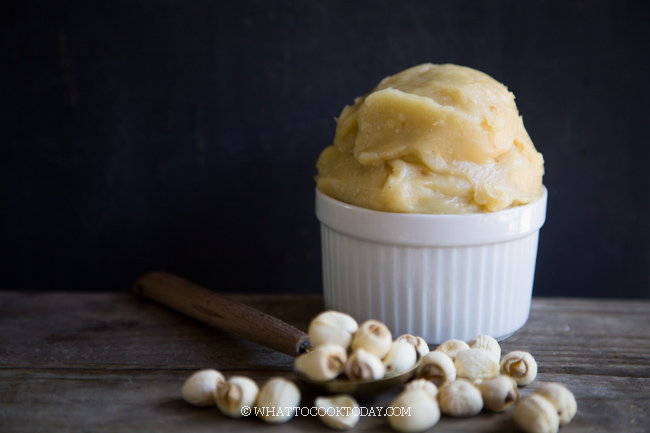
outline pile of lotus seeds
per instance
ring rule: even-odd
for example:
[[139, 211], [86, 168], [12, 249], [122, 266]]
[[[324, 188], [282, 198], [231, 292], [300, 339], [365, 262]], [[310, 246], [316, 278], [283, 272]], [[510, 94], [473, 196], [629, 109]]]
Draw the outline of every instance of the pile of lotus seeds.
[[[388, 375], [395, 375], [414, 367], [419, 355], [422, 359], [414, 378], [390, 404], [386, 413], [389, 425], [398, 432], [417, 432], [426, 430], [438, 423], [441, 413], [454, 417], [467, 417], [477, 415], [483, 410], [502, 412], [514, 405], [512, 416], [518, 427], [528, 433], [553, 433], [571, 421], [577, 411], [577, 403], [571, 391], [558, 383], [543, 383], [529, 397], [521, 398], [517, 387], [530, 384], [537, 376], [537, 363], [529, 352], [513, 351], [501, 357], [501, 349], [496, 339], [482, 334], [467, 342], [454, 339], [445, 341], [432, 352], [421, 337], [403, 335], [394, 340], [389, 329], [380, 321], [368, 320], [360, 325], [349, 315], [334, 311], [325, 311], [311, 321], [308, 332], [314, 350], [296, 357], [294, 366], [297, 372], [311, 380], [321, 382], [343, 377], [353, 380], [378, 380]], [[241, 376], [233, 376], [227, 380], [216, 370], [209, 369], [195, 372], [182, 386], [183, 399], [195, 406], [217, 406], [224, 415], [239, 418], [253, 412], [250, 408], [269, 408], [273, 410], [253, 411], [264, 421], [274, 424], [286, 422], [294, 416], [301, 399], [300, 391], [293, 381], [278, 377], [270, 379], [259, 389], [254, 380]], [[314, 404], [323, 423], [336, 430], [347, 430], [356, 426], [360, 418], [359, 403], [350, 395], [316, 397]]]

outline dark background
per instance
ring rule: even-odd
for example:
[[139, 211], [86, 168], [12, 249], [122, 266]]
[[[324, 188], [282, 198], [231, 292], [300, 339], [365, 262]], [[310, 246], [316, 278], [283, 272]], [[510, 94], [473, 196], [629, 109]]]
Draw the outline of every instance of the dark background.
[[141, 1], [6, 1], [0, 10], [0, 288], [19, 290], [127, 291], [138, 275], [163, 268], [222, 292], [320, 293], [321, 289], [319, 226], [313, 213], [315, 162], [321, 150], [331, 142], [339, 110], [387, 76], [421, 63], [456, 63], [482, 70], [507, 85], [514, 94], [531, 138], [546, 160], [545, 183], [549, 191], [547, 222], [541, 230], [534, 294], [547, 296], [650, 297], [650, 120], [649, 3], [621, 1]]

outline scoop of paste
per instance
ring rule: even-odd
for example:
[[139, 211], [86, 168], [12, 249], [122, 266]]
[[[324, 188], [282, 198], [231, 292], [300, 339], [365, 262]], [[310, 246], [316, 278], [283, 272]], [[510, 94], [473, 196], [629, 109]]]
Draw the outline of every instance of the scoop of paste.
[[497, 211], [536, 200], [542, 195], [543, 157], [536, 150], [524, 127], [512, 94], [505, 86], [487, 75], [471, 68], [448, 64], [441, 65], [423, 64], [386, 78], [370, 93], [356, 99], [354, 105], [345, 107], [338, 118], [334, 143], [323, 151], [317, 162], [317, 187], [322, 193], [349, 204], [380, 211], [409, 213], [456, 214]]

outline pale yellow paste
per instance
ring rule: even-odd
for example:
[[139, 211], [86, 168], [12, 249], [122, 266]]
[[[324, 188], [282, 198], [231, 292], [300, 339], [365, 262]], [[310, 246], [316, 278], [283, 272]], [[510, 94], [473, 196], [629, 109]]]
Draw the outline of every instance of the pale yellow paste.
[[317, 187], [323, 193], [344, 202], [369, 209], [392, 212], [442, 214], [455, 214], [498, 211], [508, 207], [529, 203], [542, 194], [543, 158], [536, 150], [524, 127], [512, 94], [505, 86], [487, 75], [471, 68], [448, 64], [441, 65], [423, 64], [386, 78], [370, 93], [356, 99], [354, 105], [345, 107], [339, 116], [333, 145], [324, 149], [317, 162]]

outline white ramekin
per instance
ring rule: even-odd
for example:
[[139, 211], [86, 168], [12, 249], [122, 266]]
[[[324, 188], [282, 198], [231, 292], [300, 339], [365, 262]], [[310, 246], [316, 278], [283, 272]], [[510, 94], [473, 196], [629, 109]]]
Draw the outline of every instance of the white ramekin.
[[543, 196], [533, 203], [493, 213], [462, 215], [441, 215], [407, 214], [374, 211], [346, 204], [316, 191], [316, 214], [321, 224], [324, 295], [326, 308], [348, 313], [360, 322], [372, 318], [384, 322], [396, 336], [406, 333], [421, 336], [431, 345], [453, 338], [467, 341], [479, 334], [488, 334], [502, 341], [525, 324], [529, 316], [539, 233], [546, 216], [547, 192], [545, 188]]

